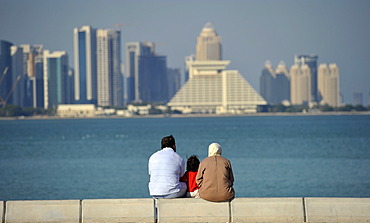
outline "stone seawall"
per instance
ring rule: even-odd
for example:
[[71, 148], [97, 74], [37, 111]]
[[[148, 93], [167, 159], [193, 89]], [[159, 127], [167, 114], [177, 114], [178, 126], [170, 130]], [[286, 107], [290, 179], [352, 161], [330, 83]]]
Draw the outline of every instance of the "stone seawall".
[[323, 223], [330, 222], [353, 222], [357, 223], [370, 222], [370, 198], [294, 198], [236, 198], [229, 202], [210, 202], [200, 199], [187, 198], [171, 199], [163, 199], [155, 200], [150, 198], [136, 199], [108, 199], [66, 200], [15, 201], [0, 201], [0, 216], [3, 223], [52, 223], [87, 223], [150, 222], [239, 222], [283, 222], [287, 223], [292, 222], [300, 223], [307, 222]]

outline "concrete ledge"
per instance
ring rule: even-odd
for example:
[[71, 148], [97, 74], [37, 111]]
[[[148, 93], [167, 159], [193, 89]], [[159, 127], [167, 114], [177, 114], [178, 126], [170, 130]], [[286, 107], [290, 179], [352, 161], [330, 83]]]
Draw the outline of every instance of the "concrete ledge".
[[206, 201], [202, 199], [188, 198], [181, 198], [177, 199], [158, 199], [158, 223], [171, 222], [171, 223], [178, 222], [229, 222], [229, 202], [212, 202]]
[[0, 219], [3, 223], [3, 220], [5, 216], [3, 216], [4, 212], [4, 202], [2, 201], [0, 201]]
[[307, 221], [310, 222], [320, 223], [325, 222], [354, 222], [359, 223], [366, 222], [370, 222], [370, 198], [305, 198]]
[[341, 223], [359, 223], [370, 222], [370, 198], [236, 198], [230, 202], [209, 202], [202, 199], [187, 198], [167, 199], [157, 199], [157, 209], [154, 204], [154, 199], [150, 198], [144, 198], [140, 199], [118, 199], [64, 200], [22, 201], [0, 201], [0, 219], [2, 223], [70, 223], [145, 222], [183, 222], [249, 222], [253, 223], [262, 222], [274, 222], [301, 223], [305, 222], [314, 223], [328, 223], [332, 222]]
[[44, 222], [63, 223], [80, 223], [80, 200], [49, 200], [47, 201], [6, 201], [6, 206], [5, 223], [22, 223], [35, 222], [40, 223]]
[[94, 223], [117, 222], [154, 222], [154, 201], [151, 197], [146, 199], [111, 199], [87, 200], [83, 200], [82, 205], [83, 223]]
[[300, 223], [304, 222], [303, 203], [302, 198], [235, 198], [231, 203], [231, 214], [232, 222], [295, 222]]

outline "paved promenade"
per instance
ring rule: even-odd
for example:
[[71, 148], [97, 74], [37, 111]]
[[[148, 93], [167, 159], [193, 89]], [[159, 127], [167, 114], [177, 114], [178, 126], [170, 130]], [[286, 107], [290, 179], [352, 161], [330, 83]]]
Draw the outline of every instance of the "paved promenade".
[[300, 223], [307, 222], [323, 223], [330, 222], [351, 222], [355, 223], [370, 222], [370, 198], [304, 198], [294, 197], [292, 198], [236, 198], [230, 202], [210, 202], [200, 199], [187, 198], [171, 199], [160, 199], [156, 201], [150, 198], [136, 199], [60, 200], [18, 201], [0, 201], [0, 218], [3, 223], [52, 223], [87, 223], [150, 222], [169, 222], [173, 223], [180, 222], [249, 222], [253, 223], [262, 222], [283, 222], [287, 223], [292, 222]]

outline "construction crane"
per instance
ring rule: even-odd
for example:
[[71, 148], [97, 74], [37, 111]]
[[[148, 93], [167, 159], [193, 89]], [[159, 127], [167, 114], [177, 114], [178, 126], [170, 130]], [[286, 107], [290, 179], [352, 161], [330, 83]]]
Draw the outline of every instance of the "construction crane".
[[[4, 107], [6, 106], [7, 102], [9, 99], [11, 95], [15, 89], [17, 85], [21, 78], [21, 75], [18, 75], [12, 87], [8, 93], [5, 99], [0, 95], [0, 104]], [[7, 66], [4, 70], [4, 71], [0, 79], [0, 86], [8, 71], [8, 67]]]
[[9, 67], [8, 66], [6, 67], [5, 68], [2, 75], [0, 79], [0, 86], [2, 82], [7, 73]]
[[5, 100], [5, 104], [3, 106], [5, 107], [6, 104], [11, 95], [17, 86], [19, 81], [20, 81], [21, 77], [21, 75], [18, 75], [15, 81], [15, 82], [12, 87], [7, 96]]

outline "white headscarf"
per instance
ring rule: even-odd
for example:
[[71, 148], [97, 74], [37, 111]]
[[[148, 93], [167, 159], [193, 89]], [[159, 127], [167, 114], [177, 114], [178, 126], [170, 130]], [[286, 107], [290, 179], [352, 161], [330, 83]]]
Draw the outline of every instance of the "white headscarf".
[[220, 144], [216, 143], [211, 143], [208, 148], [208, 156], [221, 156], [222, 152], [222, 149]]

